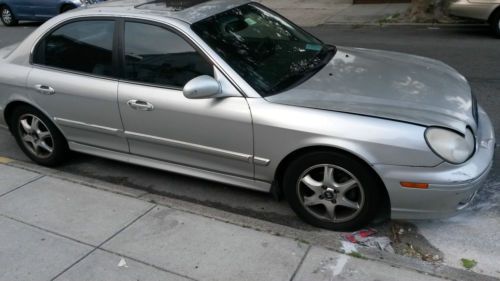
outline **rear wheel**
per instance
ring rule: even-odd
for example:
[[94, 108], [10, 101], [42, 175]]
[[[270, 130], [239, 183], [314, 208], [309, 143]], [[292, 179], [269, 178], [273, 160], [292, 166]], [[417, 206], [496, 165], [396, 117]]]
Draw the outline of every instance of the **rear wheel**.
[[10, 119], [10, 128], [18, 144], [25, 154], [36, 163], [46, 166], [55, 166], [62, 163], [67, 157], [69, 153], [69, 149], [66, 140], [62, 134], [53, 124], [48, 118], [39, 111], [29, 106], [20, 106], [15, 108]]
[[61, 14], [74, 9], [76, 8], [75, 6], [66, 4], [67, 5], [62, 6], [61, 10]]
[[18, 24], [18, 22], [11, 10], [8, 6], [2, 6], [1, 8], [0, 6], [1, 19], [2, 23], [7, 26], [14, 26]]
[[357, 229], [363, 227], [371, 221], [376, 214], [380, 195], [379, 188], [372, 172], [365, 164], [351, 156], [343, 153], [326, 151], [306, 154], [293, 161], [285, 172], [283, 183], [284, 193], [291, 207], [300, 218], [315, 226], [338, 231]]
[[500, 37], [500, 10], [497, 10], [492, 16], [490, 21], [490, 25], [494, 33], [497, 37]]

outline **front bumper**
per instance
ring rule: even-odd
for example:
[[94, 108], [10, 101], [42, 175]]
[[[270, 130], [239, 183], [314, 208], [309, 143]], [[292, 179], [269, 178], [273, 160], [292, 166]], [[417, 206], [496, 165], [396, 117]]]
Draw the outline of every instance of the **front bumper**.
[[[391, 218], [396, 219], [431, 219], [449, 217], [466, 208], [472, 201], [475, 195], [486, 179], [492, 166], [496, 144], [493, 128], [489, 118], [482, 108], [479, 108], [479, 126], [476, 134], [477, 142], [477, 148], [474, 156], [465, 163], [460, 165], [455, 165], [444, 162], [436, 167], [408, 167], [384, 165], [374, 165], [375, 170], [379, 173], [388, 191], [391, 203]], [[429, 189], [413, 189], [401, 187], [400, 182], [410, 182], [429, 183]]]
[[491, 3], [476, 3], [470, 2], [466, 0], [459, 0], [459, 1], [452, 3], [449, 8], [449, 12], [451, 15], [466, 18], [476, 19], [481, 20], [488, 21], [492, 13], [499, 4]]

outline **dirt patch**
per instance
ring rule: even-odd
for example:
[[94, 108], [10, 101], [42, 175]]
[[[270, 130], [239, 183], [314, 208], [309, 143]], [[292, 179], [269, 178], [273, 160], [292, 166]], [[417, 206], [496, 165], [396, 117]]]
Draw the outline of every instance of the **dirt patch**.
[[396, 254], [419, 259], [427, 262], [438, 263], [443, 262], [443, 253], [429, 243], [425, 237], [418, 232], [418, 228], [414, 225], [410, 223], [402, 221], [391, 221], [377, 227], [379, 234], [389, 237], [392, 242], [392, 246]]

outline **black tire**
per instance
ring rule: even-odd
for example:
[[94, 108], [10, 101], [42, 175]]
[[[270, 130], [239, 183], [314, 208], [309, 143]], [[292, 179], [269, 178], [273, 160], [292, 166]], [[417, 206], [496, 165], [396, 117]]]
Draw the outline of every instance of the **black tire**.
[[[45, 166], [56, 166], [62, 164], [68, 157], [70, 151], [66, 139], [58, 129], [51, 121], [51, 120], [38, 110], [32, 107], [23, 105], [24, 106], [19, 106], [14, 109], [9, 119], [9, 123], [11, 131], [15, 138], [19, 146], [28, 157], [38, 164]], [[39, 119], [38, 125], [36, 127], [40, 133], [50, 133], [50, 139], [35, 136], [38, 132], [27, 133], [20, 120], [28, 121], [31, 120], [31, 125], [33, 125], [34, 117]], [[43, 142], [45, 146], [52, 149], [52, 151], [40, 148], [43, 146], [36, 145], [38, 149], [34, 148], [35, 137], [38, 139], [39, 143]], [[25, 142], [22, 136], [31, 138], [31, 142]], [[35, 151], [39, 151], [38, 155]]]
[[[18, 21], [12, 11], [8, 6], [4, 5], [5, 6], [0, 7], [0, 16], [2, 23], [6, 26], [14, 26], [18, 24]], [[7, 16], [10, 15], [10, 17]]]
[[[373, 220], [379, 209], [379, 205], [381, 201], [381, 188], [374, 172], [364, 163], [356, 158], [344, 153], [331, 151], [319, 151], [300, 156], [290, 164], [284, 174], [283, 185], [283, 189], [285, 196], [291, 207], [300, 218], [312, 225], [323, 228], [338, 231], [350, 231], [364, 227]], [[350, 188], [344, 188], [344, 190], [350, 190], [345, 197], [337, 188], [327, 188], [323, 185], [319, 190], [323, 195], [322, 203], [308, 207], [306, 207], [304, 202], [319, 194], [306, 186], [302, 180], [306, 171], [311, 171], [311, 178], [314, 176], [317, 184], [325, 176], [318, 173], [316, 177], [313, 172], [319, 172], [322, 170], [311, 170], [312, 168], [319, 169], [323, 169], [322, 166], [335, 167], [332, 176], [333, 182], [339, 186], [351, 180], [358, 182]], [[333, 216], [336, 220], [320, 217], [316, 211], [320, 211], [321, 208], [325, 209], [326, 216], [330, 216], [326, 207], [331, 203], [335, 204], [333, 213], [343, 211], [346, 213], [345, 218], [337, 218], [337, 214]], [[348, 195], [350, 202], [356, 203], [357, 209], [352, 209], [341, 206]], [[308, 188], [314, 195], [304, 196], [303, 192], [307, 192]], [[333, 190], [329, 195], [324, 192]], [[350, 216], [348, 215], [350, 211], [354, 212]], [[333, 191], [334, 199], [330, 196]], [[314, 199], [315, 203], [318, 198]]]
[[71, 10], [75, 9], [76, 7], [72, 5], [66, 4], [62, 6], [60, 12], [62, 14]]
[[500, 37], [500, 10], [496, 10], [490, 19], [490, 25], [495, 35], [495, 36]]

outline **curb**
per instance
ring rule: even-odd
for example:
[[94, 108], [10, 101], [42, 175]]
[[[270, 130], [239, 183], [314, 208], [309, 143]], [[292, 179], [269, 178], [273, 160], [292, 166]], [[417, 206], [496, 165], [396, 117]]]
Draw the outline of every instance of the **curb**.
[[489, 25], [485, 23], [483, 24], [473, 23], [469, 24], [463, 23], [388, 23], [366, 22], [328, 22], [315, 26], [310, 27], [333, 26], [377, 26], [381, 27], [390, 26], [401, 26], [422, 27], [488, 27]]
[[[310, 231], [298, 229], [265, 221], [193, 203], [149, 193], [144, 191], [122, 186], [83, 176], [75, 175], [49, 168], [39, 166], [32, 163], [0, 157], [1, 164], [34, 172], [47, 176], [101, 190], [123, 195], [189, 213], [213, 219], [238, 226], [292, 239], [299, 242], [321, 247], [340, 253], [345, 254], [341, 243], [342, 239], [340, 233], [323, 230], [312, 236]], [[357, 251], [361, 254], [360, 258], [376, 262], [380, 262], [394, 267], [415, 271], [427, 275], [457, 281], [500, 281], [500, 279], [466, 270], [455, 268], [445, 265], [428, 263], [420, 260], [363, 247], [357, 247]]]

